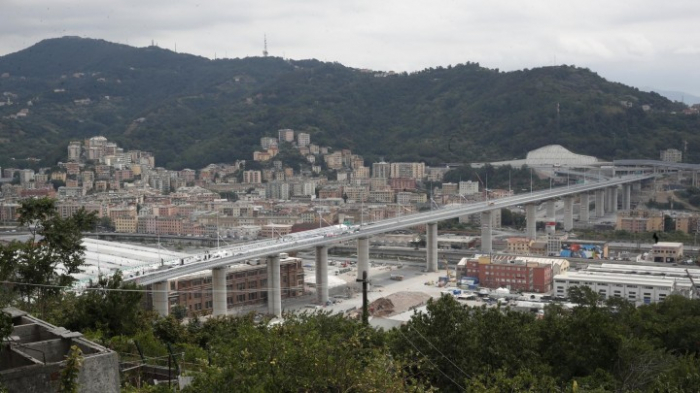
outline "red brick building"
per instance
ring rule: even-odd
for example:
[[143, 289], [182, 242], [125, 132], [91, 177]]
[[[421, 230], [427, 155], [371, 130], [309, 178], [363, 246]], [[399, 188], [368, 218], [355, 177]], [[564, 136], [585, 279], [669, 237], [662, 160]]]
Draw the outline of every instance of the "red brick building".
[[552, 290], [553, 281], [552, 266], [548, 264], [533, 262], [528, 262], [516, 260], [493, 262], [487, 255], [478, 259], [469, 259], [459, 263], [457, 270], [457, 274], [458, 278], [467, 277], [473, 277], [478, 278], [480, 286], [488, 288], [497, 288], [501, 287], [508, 288], [513, 291], [520, 291], [544, 293]]
[[[267, 301], [267, 267], [264, 263], [257, 265], [237, 265], [229, 267], [226, 273], [227, 301], [227, 309], [231, 308], [263, 304]], [[171, 294], [171, 306], [180, 305], [187, 309], [188, 315], [201, 314], [210, 314], [213, 310], [212, 279], [211, 271], [182, 277], [171, 283], [171, 290], [177, 290], [176, 294]], [[283, 299], [304, 295], [304, 272], [301, 259], [297, 258], [280, 259], [280, 269], [281, 295]]]

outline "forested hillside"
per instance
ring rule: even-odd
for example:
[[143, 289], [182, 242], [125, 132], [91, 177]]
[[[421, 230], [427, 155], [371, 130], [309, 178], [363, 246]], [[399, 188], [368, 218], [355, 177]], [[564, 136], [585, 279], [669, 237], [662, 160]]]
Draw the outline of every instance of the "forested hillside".
[[[153, 151], [158, 165], [176, 169], [251, 158], [262, 136], [275, 136], [279, 127], [309, 132], [314, 143], [353, 150], [371, 160], [381, 157], [391, 161], [421, 160], [431, 164], [509, 159], [524, 156], [527, 151], [551, 143], [560, 144], [575, 152], [609, 159], [634, 157], [657, 158], [659, 150], [671, 147], [682, 149], [687, 141], [688, 161], [700, 162], [700, 121], [697, 115], [682, 114], [685, 106], [653, 93], [607, 81], [589, 70], [566, 65], [503, 73], [471, 62], [409, 74], [390, 74], [349, 68], [341, 65], [310, 60], [294, 61], [271, 57], [213, 60], [174, 52], [156, 47], [136, 48], [98, 40], [68, 37], [46, 40], [20, 52], [0, 57], [0, 162], [0, 166], [22, 166], [26, 157], [39, 157], [43, 167], [65, 158], [68, 141], [102, 135], [126, 148]], [[15, 116], [23, 109], [29, 109], [25, 116]]]

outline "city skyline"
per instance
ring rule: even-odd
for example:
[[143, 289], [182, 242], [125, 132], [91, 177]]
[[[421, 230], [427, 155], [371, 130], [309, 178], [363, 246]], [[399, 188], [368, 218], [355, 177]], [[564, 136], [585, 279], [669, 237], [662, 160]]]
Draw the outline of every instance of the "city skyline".
[[161, 47], [211, 58], [262, 56], [266, 35], [269, 55], [297, 59], [315, 58], [324, 61], [336, 61], [350, 67], [402, 72], [478, 61], [482, 66], [506, 71], [565, 64], [588, 68], [607, 79], [643, 89], [650, 88], [660, 91], [680, 91], [700, 97], [700, 79], [692, 72], [700, 63], [700, 48], [689, 39], [700, 29], [700, 5], [687, 1], [671, 1], [662, 5], [648, 1], [611, 3], [562, 3], [547, 1], [523, 4], [515, 1], [491, 2], [477, 1], [465, 3], [442, 0], [435, 2], [370, 2], [365, 0], [333, 4], [312, 0], [294, 4], [270, 0], [256, 3], [211, 1], [206, 3], [186, 2], [175, 5], [158, 0], [112, 3], [97, 1], [86, 5], [73, 0], [57, 3], [44, 0], [25, 2], [9, 0], [0, 16], [0, 56], [24, 49], [43, 39], [71, 35], [101, 39], [141, 47], [154, 43]]

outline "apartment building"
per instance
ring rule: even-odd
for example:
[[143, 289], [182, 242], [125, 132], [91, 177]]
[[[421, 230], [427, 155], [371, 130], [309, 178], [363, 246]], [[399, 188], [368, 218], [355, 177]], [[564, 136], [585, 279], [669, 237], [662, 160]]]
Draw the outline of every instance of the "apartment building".
[[261, 149], [266, 150], [272, 147], [278, 147], [278, 139], [271, 137], [262, 137], [261, 140]]
[[681, 151], [676, 149], [670, 148], [671, 149], [666, 149], [661, 151], [660, 154], [660, 159], [661, 161], [670, 162], [682, 162], [682, 153]]
[[306, 147], [310, 145], [311, 141], [310, 135], [311, 134], [299, 132], [297, 136], [297, 145], [300, 147]]
[[294, 130], [290, 129], [281, 129], [279, 130], [278, 131], [278, 138], [280, 142], [286, 142], [290, 143], [294, 142]]
[[473, 182], [471, 180], [467, 181], [460, 181], [459, 184], [459, 192], [458, 190], [459, 195], [469, 195], [478, 194], [479, 192], [479, 183], [477, 182]]
[[423, 179], [425, 176], [425, 163], [410, 162], [412, 163], [390, 163], [390, 178], [402, 178]]
[[617, 218], [616, 229], [635, 233], [644, 232], [664, 231], [664, 217], [662, 211], [644, 210], [629, 210], [627, 211], [618, 211]]

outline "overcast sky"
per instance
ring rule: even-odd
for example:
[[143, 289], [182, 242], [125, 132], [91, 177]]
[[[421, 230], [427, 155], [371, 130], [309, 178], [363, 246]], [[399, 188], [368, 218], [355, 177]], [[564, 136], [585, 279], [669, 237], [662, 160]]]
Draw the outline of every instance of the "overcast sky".
[[347, 66], [380, 70], [411, 71], [472, 61], [486, 67], [510, 70], [565, 64], [589, 68], [607, 79], [638, 87], [682, 91], [700, 97], [700, 0], [590, 0], [582, 1], [542, 0], [262, 0], [253, 1], [223, 0], [0, 0], [0, 55], [19, 51], [43, 39], [68, 35], [95, 38], [141, 47], [149, 45], [152, 40], [162, 47], [212, 58], [258, 56], [262, 54], [265, 33], [270, 55], [298, 59], [314, 58], [325, 61], [336, 61]]

